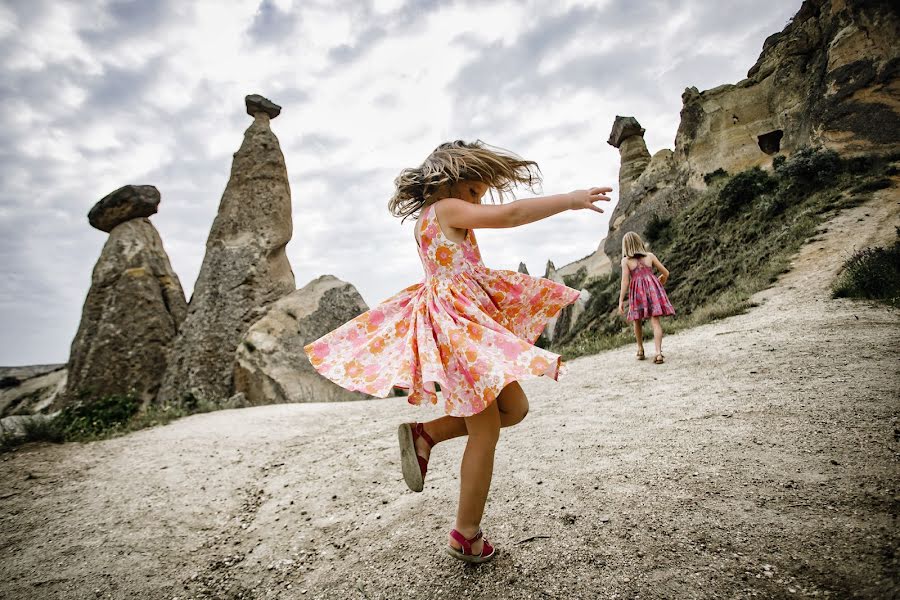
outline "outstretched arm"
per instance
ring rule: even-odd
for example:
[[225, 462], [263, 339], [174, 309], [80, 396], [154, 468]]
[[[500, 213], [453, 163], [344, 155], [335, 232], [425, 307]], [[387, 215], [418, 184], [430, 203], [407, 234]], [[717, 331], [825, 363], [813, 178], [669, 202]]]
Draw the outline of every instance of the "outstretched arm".
[[618, 312], [620, 315], [624, 315], [624, 299], [627, 288], [628, 289], [630, 282], [630, 272], [627, 265], [627, 258], [623, 257], [621, 263], [622, 270], [621, 287], [618, 308]]
[[665, 285], [669, 277], [669, 272], [654, 254], [650, 253], [652, 264], [660, 273], [659, 280], [662, 285]]
[[602, 209], [593, 204], [599, 201], [608, 201], [609, 197], [605, 195], [612, 189], [607, 187], [601, 188], [596, 187], [584, 190], [578, 190], [568, 193], [514, 201], [508, 204], [494, 205], [473, 204], [456, 198], [446, 198], [435, 204], [441, 224], [460, 229], [497, 228], [514, 227], [537, 221], [568, 210], [587, 209], [602, 213]]

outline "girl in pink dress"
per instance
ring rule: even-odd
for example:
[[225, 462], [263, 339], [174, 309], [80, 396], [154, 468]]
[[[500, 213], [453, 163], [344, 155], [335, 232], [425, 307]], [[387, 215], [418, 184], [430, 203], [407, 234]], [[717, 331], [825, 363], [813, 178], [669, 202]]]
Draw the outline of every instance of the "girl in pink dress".
[[[669, 272], [652, 252], [647, 251], [640, 237], [635, 232], [627, 232], [622, 240], [623, 257], [621, 262], [622, 276], [618, 312], [624, 314], [624, 296], [628, 289], [629, 307], [626, 320], [634, 323], [634, 330], [638, 346], [637, 359], [643, 361], [644, 357], [642, 320], [649, 318], [654, 332], [655, 354], [654, 364], [661, 364], [665, 361], [661, 351], [663, 332], [659, 316], [674, 316], [675, 312], [663, 287], [669, 276]], [[655, 276], [653, 270], [654, 266], [660, 273], [659, 277]]]
[[386, 398], [394, 387], [407, 389], [411, 405], [437, 405], [446, 415], [426, 423], [404, 423], [398, 429], [404, 480], [413, 491], [422, 491], [431, 448], [448, 439], [468, 435], [461, 471], [458, 511], [447, 549], [452, 556], [468, 562], [481, 563], [494, 557], [494, 549], [482, 535], [480, 526], [492, 475], [494, 452], [501, 428], [519, 423], [527, 413], [528, 401], [517, 381], [546, 375], [558, 379], [562, 365], [561, 356], [533, 345], [547, 323], [560, 310], [577, 299], [580, 292], [557, 283], [513, 271], [490, 269], [483, 264], [473, 229], [506, 228], [531, 223], [568, 210], [585, 209], [602, 212], [594, 203], [607, 200], [610, 188], [595, 188], [501, 204], [481, 204], [481, 199], [488, 190], [502, 198], [519, 184], [531, 188], [540, 181], [537, 164], [478, 141], [440, 144], [419, 168], [404, 169], [395, 180], [396, 190], [388, 206], [394, 216], [416, 218], [415, 241], [425, 272], [424, 281], [409, 287], [304, 348], [316, 371], [347, 389]]

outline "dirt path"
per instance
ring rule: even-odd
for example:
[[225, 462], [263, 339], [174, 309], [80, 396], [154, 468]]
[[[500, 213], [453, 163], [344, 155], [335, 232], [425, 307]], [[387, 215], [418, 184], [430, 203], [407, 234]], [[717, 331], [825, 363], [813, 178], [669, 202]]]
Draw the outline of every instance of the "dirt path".
[[169, 425], [98, 443], [32, 446], [2, 457], [0, 500], [0, 598], [22, 598], [513, 598], [888, 597], [900, 594], [898, 517], [900, 437], [900, 319], [897, 312], [871, 303], [830, 299], [827, 287], [850, 249], [890, 240], [900, 219], [896, 190], [885, 190], [872, 202], [843, 213], [795, 259], [795, 269], [757, 299], [762, 305], [745, 314], [666, 338], [667, 365], [637, 363], [630, 347], [572, 361], [565, 380], [530, 382], [531, 415], [501, 438], [485, 528], [503, 554], [480, 569], [463, 566], [441, 552], [454, 512], [462, 439], [436, 449], [424, 494], [408, 493], [399, 476], [395, 425], [422, 415], [398, 399], [343, 404], [270, 406], [192, 416]]

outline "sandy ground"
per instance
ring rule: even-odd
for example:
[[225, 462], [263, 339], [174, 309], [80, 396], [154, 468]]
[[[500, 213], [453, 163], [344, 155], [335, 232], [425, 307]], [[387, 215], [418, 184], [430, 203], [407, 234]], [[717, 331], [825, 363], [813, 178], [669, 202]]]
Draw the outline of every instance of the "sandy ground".
[[397, 423], [422, 415], [398, 398], [346, 404], [278, 405], [195, 415], [172, 424], [93, 444], [32, 445], [2, 456], [0, 499], [0, 598], [487, 598], [692, 598], [897, 597], [900, 593], [898, 507], [900, 440], [900, 314], [873, 303], [830, 299], [827, 286], [852, 248], [890, 241], [900, 217], [896, 190], [884, 190], [875, 201], [840, 214], [796, 259], [794, 269], [756, 299], [761, 305], [748, 313], [665, 338], [666, 365], [636, 362], [630, 347], [572, 361], [567, 378], [526, 384], [533, 408], [524, 423], [502, 433], [484, 528], [501, 553], [494, 562], [480, 567], [465, 566], [442, 553], [454, 512], [463, 439], [436, 448], [423, 494], [409, 493], [401, 479], [395, 433]]

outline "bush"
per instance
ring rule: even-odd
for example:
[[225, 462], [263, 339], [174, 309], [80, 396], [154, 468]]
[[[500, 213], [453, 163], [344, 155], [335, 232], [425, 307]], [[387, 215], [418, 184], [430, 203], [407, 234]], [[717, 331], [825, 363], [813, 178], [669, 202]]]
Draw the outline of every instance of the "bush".
[[833, 183], [843, 170], [841, 160], [834, 150], [809, 147], [803, 147], [778, 166], [776, 170], [778, 176], [784, 179], [788, 189], [794, 189], [802, 187], [806, 193]]
[[777, 181], [759, 168], [755, 167], [737, 174], [719, 191], [719, 218], [723, 221], [739, 213], [753, 202], [759, 196], [775, 190], [778, 185]]
[[654, 214], [651, 218], [644, 230], [644, 235], [648, 242], [663, 244], [670, 240], [671, 234], [670, 228], [672, 223], [672, 218], [667, 218]]
[[703, 177], [705, 184], [709, 185], [715, 180], [719, 178], [723, 178], [728, 176], [728, 172], [721, 168], [718, 168], [710, 173], [706, 173]]
[[842, 271], [833, 288], [833, 297], [843, 297], [862, 298], [885, 301], [891, 305], [900, 307], [900, 230], [898, 230], [898, 239], [891, 247], [871, 247], [857, 251], [844, 263]]
[[772, 163], [773, 169], [777, 170], [782, 167], [786, 160], [786, 156], [778, 154], [774, 157]]
[[562, 276], [565, 284], [567, 286], [574, 289], [581, 289], [587, 277], [587, 269], [585, 266], [581, 266], [574, 274]]
[[78, 440], [93, 439], [126, 427], [129, 421], [139, 410], [141, 403], [139, 399], [131, 394], [110, 396], [87, 402], [82, 400], [63, 409], [54, 422], [64, 434], [66, 440]]

